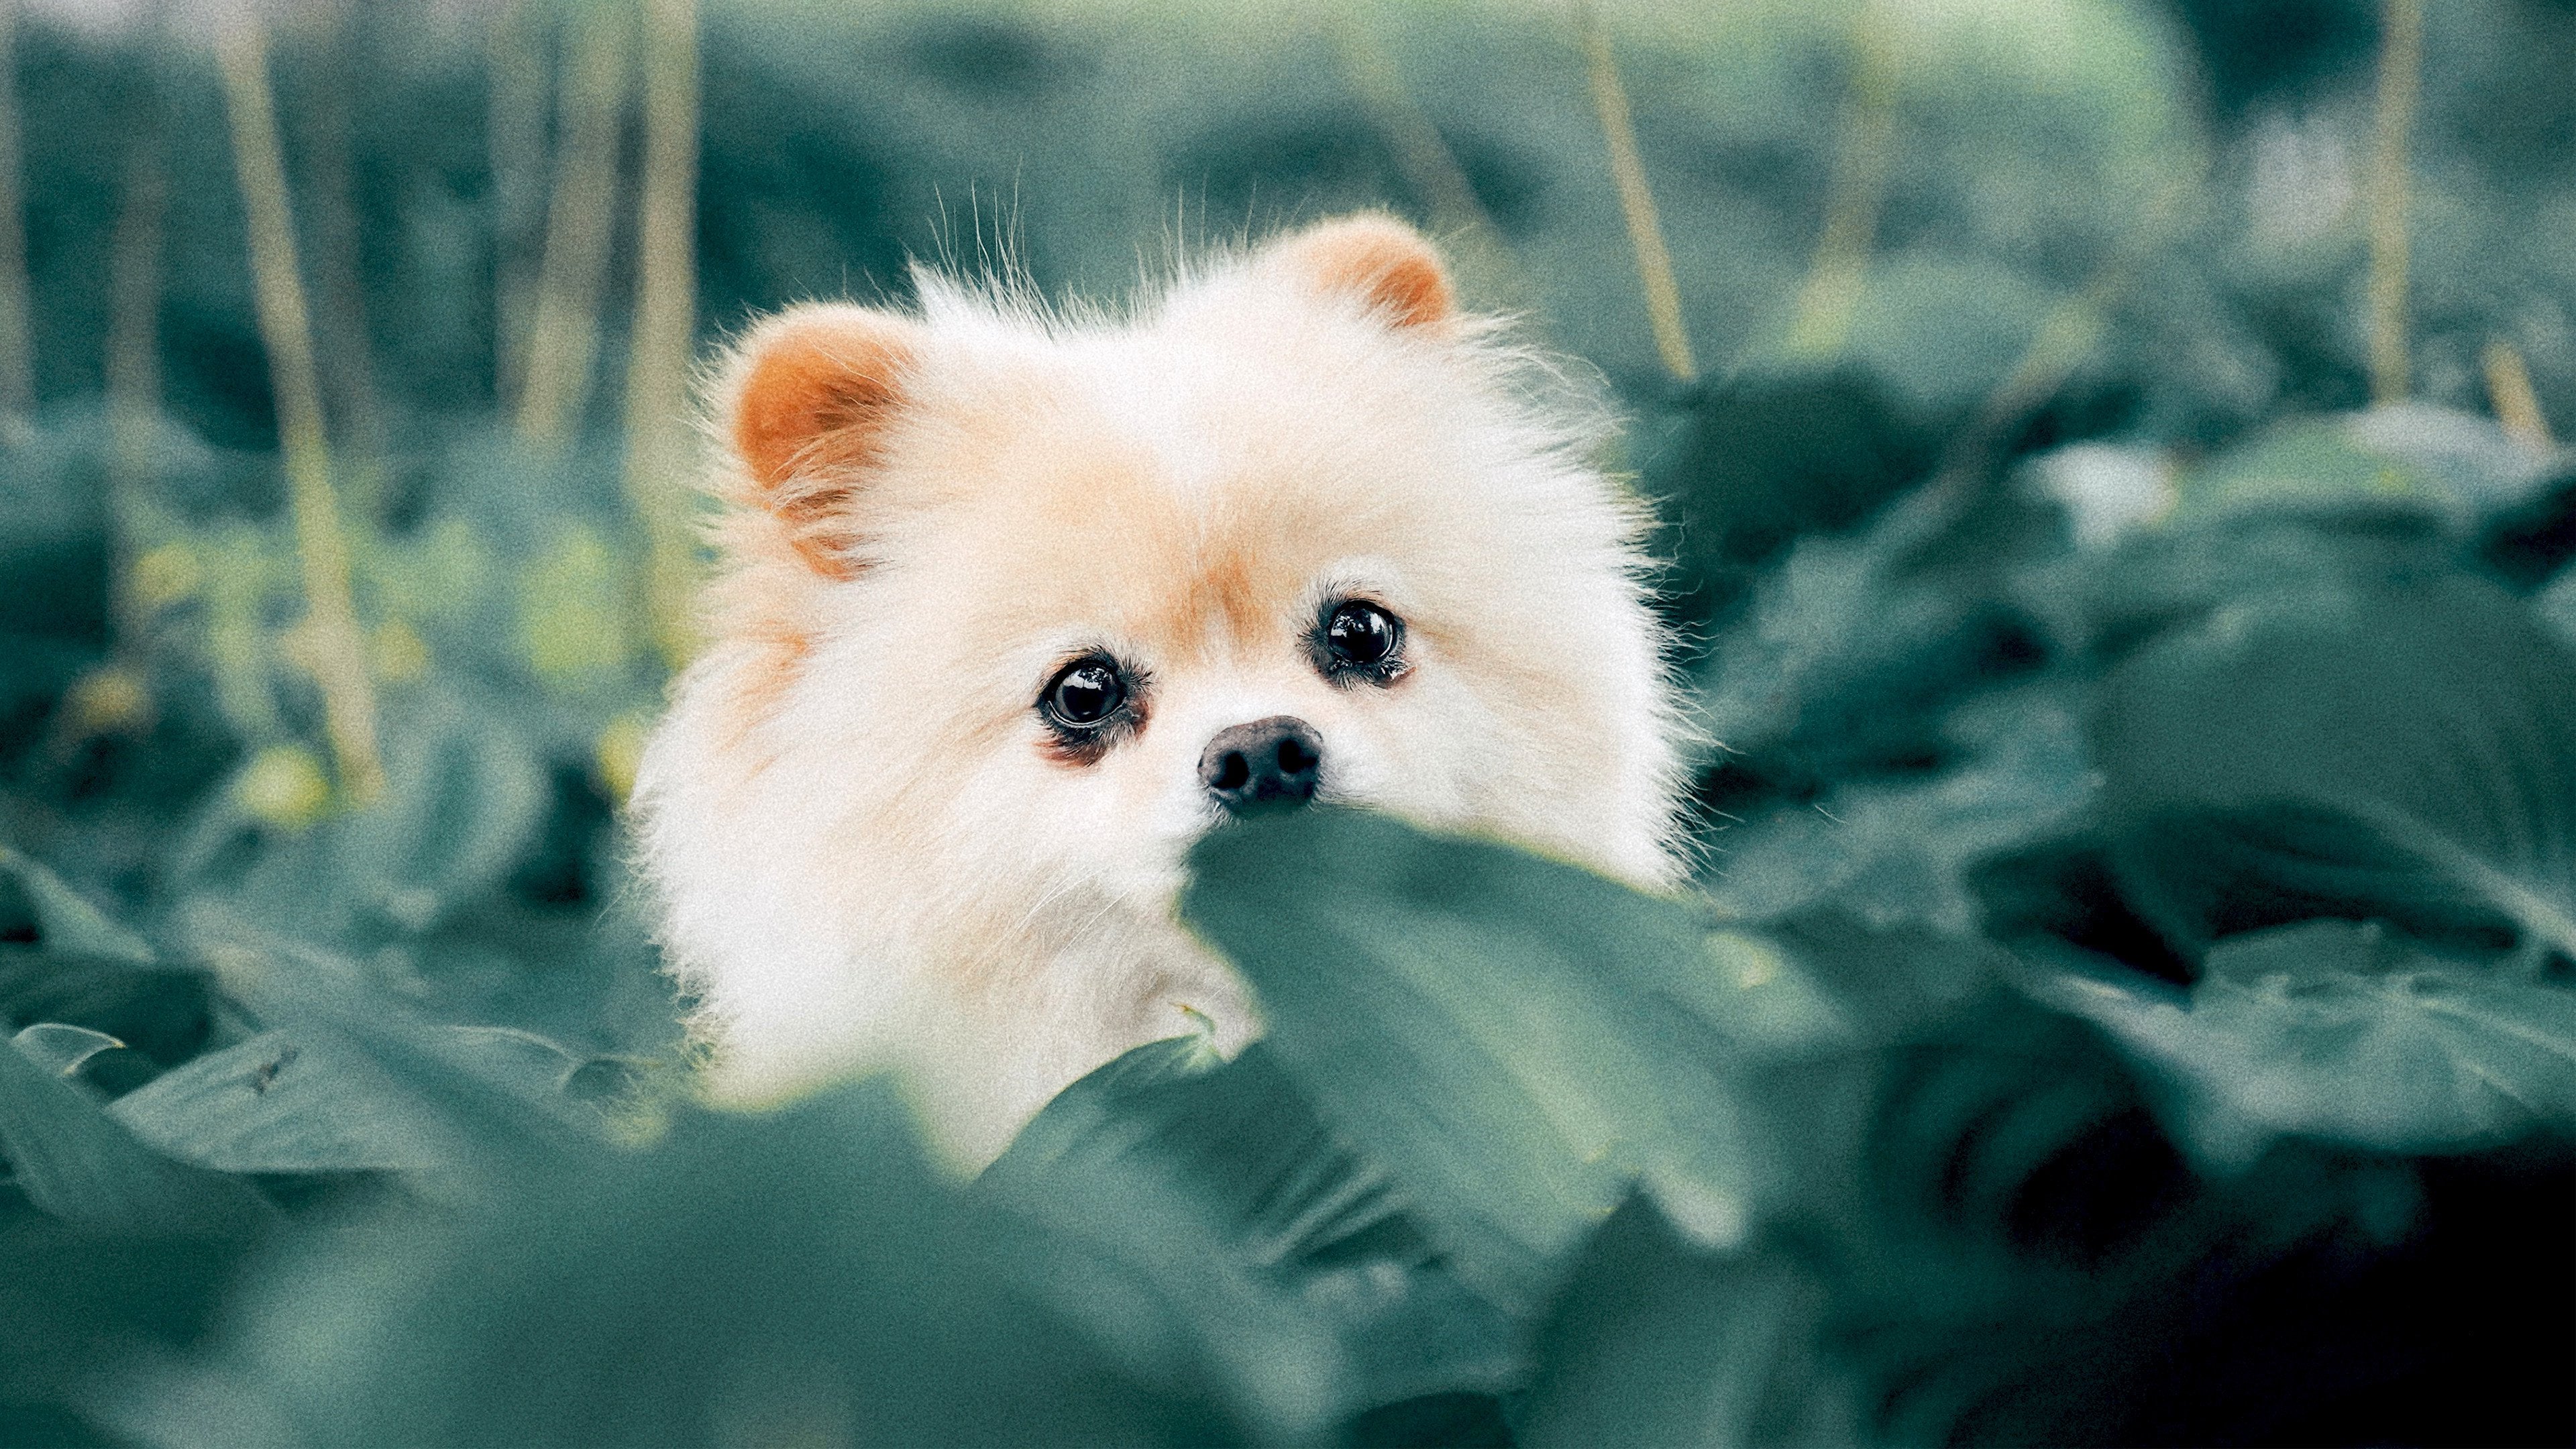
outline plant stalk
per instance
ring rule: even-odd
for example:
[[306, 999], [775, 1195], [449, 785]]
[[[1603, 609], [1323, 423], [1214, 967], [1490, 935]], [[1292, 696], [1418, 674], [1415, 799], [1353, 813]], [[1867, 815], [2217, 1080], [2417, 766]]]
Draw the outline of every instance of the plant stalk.
[[114, 558], [119, 650], [133, 649], [146, 622], [146, 610], [136, 598], [131, 570], [141, 494], [154, 477], [161, 402], [158, 320], [162, 294], [161, 262], [167, 204], [167, 173], [156, 128], [136, 136], [126, 160], [122, 202], [113, 234], [109, 282], [110, 317], [105, 360], [110, 447], [110, 514], [114, 527]]
[[577, 18], [561, 99], [560, 132], [537, 307], [526, 358], [527, 378], [516, 421], [521, 436], [542, 444], [556, 444], [579, 422], [590, 393], [599, 332], [605, 270], [613, 232], [620, 135], [628, 72], [626, 15], [621, 8], [603, 4], [584, 7]]
[[2382, 0], [2382, 33], [2369, 194], [2369, 242], [2370, 370], [2372, 401], [2380, 406], [2404, 400], [2410, 390], [2408, 325], [2409, 213], [2409, 143], [2420, 90], [2423, 32], [2423, 0]]
[[699, 79], [695, 0], [644, 0], [644, 150], [637, 225], [637, 289], [630, 341], [625, 409], [626, 453], [624, 476], [629, 502], [647, 530], [646, 605], [657, 646], [667, 666], [676, 670], [695, 652], [689, 616], [696, 575], [687, 480], [694, 453], [689, 417], [688, 376], [694, 337], [694, 236], [698, 155]]
[[493, 212], [493, 324], [495, 400], [505, 410], [522, 394], [535, 285], [532, 260], [538, 253], [537, 224], [542, 218], [547, 136], [548, 72], [544, 62], [546, 34], [537, 0], [502, 0], [488, 31], [487, 136]]
[[388, 443], [375, 380], [361, 271], [361, 223], [354, 190], [352, 156], [355, 126], [348, 81], [355, 57], [349, 0], [324, 0], [310, 6], [303, 44], [312, 57], [317, 82], [304, 88], [300, 132], [305, 204], [317, 350], [329, 421], [339, 442], [341, 472], [349, 506], [360, 520], [372, 523], [383, 514], [381, 478]]
[[1682, 308], [1672, 264], [1653, 197], [1638, 150], [1628, 97], [1619, 75], [1607, 31], [1590, 5], [1579, 6], [1577, 20], [1588, 62], [1591, 90], [1606, 140], [1613, 179], [1618, 191], [1659, 356], [1668, 374], [1685, 384], [1697, 378], [1698, 370], [1684, 324]]
[[19, 0], [0, 0], [0, 443], [22, 442], [31, 426], [34, 407], [33, 365], [22, 148], [15, 48]]
[[1825, 224], [1796, 303], [1785, 346], [1794, 355], [1809, 359], [1828, 358], [1842, 349], [1858, 307], [1893, 154], [1899, 80], [1899, 47], [1894, 23], [1882, 2], [1863, 5], [1852, 32], [1853, 78], [1839, 134], [1828, 194]]
[[1334, 27], [1333, 40], [1355, 94], [1386, 141], [1404, 185], [1429, 209], [1429, 220], [1440, 233], [1461, 274], [1500, 304], [1524, 312], [1535, 305], [1536, 293], [1455, 154], [1430, 117], [1409, 92], [1394, 61], [1360, 18], [1344, 15]]
[[295, 524], [306, 606], [301, 653], [324, 697], [325, 727], [341, 789], [351, 804], [364, 807], [380, 794], [383, 786], [375, 702], [353, 601], [349, 545], [333, 483], [309, 317], [298, 261], [263, 34], [254, 19], [242, 19], [218, 41], [238, 177], [246, 211], [258, 323], [270, 364], [282, 456]]
[[2499, 424], [2508, 435], [2533, 448], [2544, 451], [2554, 448], [2554, 440], [2521, 353], [2509, 342], [2499, 339], [2489, 342], [2483, 351], [2482, 363], [2492, 407]]

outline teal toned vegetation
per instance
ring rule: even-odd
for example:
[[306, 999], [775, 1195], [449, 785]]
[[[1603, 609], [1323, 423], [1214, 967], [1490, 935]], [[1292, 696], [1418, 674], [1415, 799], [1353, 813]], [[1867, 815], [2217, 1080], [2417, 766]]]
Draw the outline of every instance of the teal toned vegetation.
[[[2576, 416], [2576, 13], [2557, 0], [1517, 6], [884, 6], [547, 0], [384, 8], [327, 0], [240, 17], [21, 5], [0, 26], [0, 1033], [0, 1443], [2565, 1443], [2576, 1354], [2576, 464], [2552, 437]], [[1604, 371], [1632, 412], [1625, 465], [1656, 504], [1692, 706], [1713, 739], [1693, 796], [1704, 867], [1688, 892], [1652, 899], [1512, 848], [1325, 810], [1211, 837], [1184, 911], [1255, 983], [1274, 1032], [1232, 1062], [1183, 1039], [1138, 1050], [1073, 1087], [971, 1182], [934, 1162], [888, 1083], [858, 1082], [765, 1117], [693, 1106], [671, 1001], [629, 895], [614, 810], [686, 630], [690, 357], [760, 308], [811, 295], [905, 296], [905, 259], [1018, 268], [1053, 294], [1115, 295], [1174, 248], [1362, 205], [1391, 205], [1447, 240], [1470, 295]]]

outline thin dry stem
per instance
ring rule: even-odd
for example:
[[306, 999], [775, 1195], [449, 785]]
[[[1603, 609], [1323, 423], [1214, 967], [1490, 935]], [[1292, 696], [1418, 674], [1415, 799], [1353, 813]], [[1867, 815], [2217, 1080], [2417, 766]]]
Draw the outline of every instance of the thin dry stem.
[[545, 33], [537, 0], [503, 0], [489, 29], [487, 131], [493, 197], [495, 397], [505, 408], [524, 390], [527, 340], [535, 294], [533, 258], [538, 254], [537, 224], [541, 218], [547, 136], [548, 74], [543, 62]]
[[297, 257], [263, 34], [255, 21], [244, 19], [219, 41], [238, 180], [245, 204], [258, 320], [269, 361], [284, 465], [295, 523], [306, 606], [301, 656], [315, 677], [324, 701], [325, 727], [342, 790], [352, 804], [364, 806], [382, 791], [375, 703], [353, 602], [349, 548], [333, 484], [310, 324]]
[[2369, 203], [2370, 372], [2373, 402], [2382, 405], [2403, 400], [2410, 390], [2408, 326], [2409, 210], [2409, 141], [2419, 93], [2422, 58], [2423, 14], [2421, 0], [2383, 0], [2382, 32]]
[[29, 282], [27, 264], [21, 140], [15, 61], [16, 0], [0, 0], [0, 442], [16, 442], [29, 427], [34, 401]]
[[110, 316], [105, 367], [114, 463], [122, 482], [144, 481], [151, 473], [154, 432], [161, 405], [158, 321], [162, 292], [161, 266], [168, 181], [158, 135], [149, 133], [134, 141], [124, 167], [124, 195], [113, 236], [109, 283]]
[[1831, 356], [1842, 348], [1858, 307], [1892, 158], [1899, 84], [1899, 45], [1883, 3], [1863, 5], [1852, 32], [1853, 79], [1841, 125], [1827, 200], [1826, 221], [1796, 303], [1786, 345], [1792, 354], [1810, 359]]
[[105, 361], [110, 442], [110, 502], [115, 528], [119, 647], [131, 646], [144, 621], [131, 589], [131, 547], [138, 492], [153, 478], [161, 393], [157, 324], [162, 292], [161, 259], [165, 226], [167, 175], [157, 131], [147, 131], [133, 142], [126, 160], [123, 193], [112, 242], [109, 283], [110, 316]]
[[358, 518], [372, 521], [382, 513], [381, 478], [387, 438], [374, 373], [361, 274], [360, 219], [355, 198], [352, 159], [355, 124], [346, 80], [352, 58], [349, 0], [323, 0], [307, 4], [301, 47], [311, 53], [316, 80], [290, 101], [289, 115], [300, 113], [301, 188], [307, 231], [319, 370], [349, 504]]
[[1536, 292], [1454, 153], [1430, 117], [1414, 99], [1392, 57], [1360, 17], [1340, 16], [1332, 37], [1355, 94], [1388, 143], [1398, 171], [1408, 188], [1428, 206], [1431, 219], [1470, 288], [1489, 294], [1489, 304], [1523, 312], [1535, 305]]
[[1592, 95], [1605, 134], [1613, 178], [1620, 196], [1624, 218], [1635, 251], [1641, 285], [1660, 359], [1668, 372], [1680, 382], [1695, 380], [1697, 367], [1684, 325], [1682, 308], [1672, 264], [1652, 194], [1637, 147], [1629, 101], [1618, 72], [1607, 31], [1589, 5], [1580, 6], [1577, 18], [1588, 60]]
[[646, 604], [658, 647], [668, 667], [679, 669], [696, 649], [689, 615], [696, 574], [686, 477], [694, 451], [687, 413], [688, 371], [694, 331], [694, 234], [699, 93], [695, 0], [644, 0], [644, 152], [637, 227], [637, 289], [627, 375], [625, 483], [631, 505], [648, 530]]
[[561, 102], [559, 143], [537, 309], [527, 354], [527, 378], [516, 421], [521, 435], [543, 444], [559, 441], [578, 421], [590, 394], [599, 331], [605, 269], [614, 226], [620, 126], [627, 84], [627, 18], [617, 6], [586, 6], [577, 19]]
[[2510, 343], [2499, 338], [2488, 343], [2482, 354], [2483, 369], [2493, 411], [2505, 433], [2536, 449], [2548, 450], [2554, 447], [2553, 436], [2543, 412], [2522, 354]]

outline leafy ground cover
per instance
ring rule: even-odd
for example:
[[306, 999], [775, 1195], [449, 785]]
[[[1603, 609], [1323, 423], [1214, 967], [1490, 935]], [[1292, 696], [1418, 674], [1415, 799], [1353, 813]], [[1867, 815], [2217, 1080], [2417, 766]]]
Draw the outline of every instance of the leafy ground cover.
[[[1704, 866], [1690, 891], [1652, 898], [1510, 847], [1327, 810], [1210, 838], [1184, 911], [1255, 983], [1275, 1030], [1231, 1062], [1186, 1039], [1145, 1047], [1075, 1085], [971, 1182], [928, 1159], [895, 1087], [863, 1081], [757, 1118], [693, 1106], [669, 999], [622, 873], [614, 808], [672, 652], [654, 627], [654, 544], [613, 384], [651, 344], [624, 304], [645, 269], [627, 210], [610, 221], [573, 399], [538, 428], [525, 399], [557, 227], [546, 168], [512, 170], [511, 116], [566, 170], [608, 9], [370, 12], [279, 19], [271, 49], [383, 786], [361, 801], [332, 738], [231, 144], [205, 37], [25, 19], [13, 37], [33, 360], [0, 478], [0, 1441], [35, 1443], [2542, 1443], [2576, 1436], [2576, 469], [2547, 429], [2575, 418], [2576, 24], [2540, 0], [2444, 5], [2428, 17], [2403, 198], [2368, 163], [2403, 7], [2066, 4], [2031, 8], [1750, 5], [1699, 18], [1607, 13], [1672, 259], [1688, 378], [1656, 342], [1574, 30], [1558, 14], [1391, 6], [1310, 23], [1212, 10], [710, 8], [702, 18], [693, 308], [708, 335], [796, 295], [904, 293], [906, 254], [1009, 261], [1057, 292], [1124, 286], [1139, 241], [1386, 203], [1452, 238], [1469, 288], [1605, 371], [1634, 413], [1627, 463], [1665, 520], [1666, 593], [1709, 751], [1694, 795]], [[2412, 242], [2389, 379], [2370, 235], [2393, 216]]]

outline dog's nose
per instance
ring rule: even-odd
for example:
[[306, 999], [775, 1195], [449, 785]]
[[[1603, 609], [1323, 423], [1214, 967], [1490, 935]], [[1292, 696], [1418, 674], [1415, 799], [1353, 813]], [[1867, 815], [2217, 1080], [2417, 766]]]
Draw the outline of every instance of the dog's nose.
[[1276, 716], [1223, 729], [1210, 740], [1200, 760], [1199, 773], [1206, 788], [1225, 809], [1237, 813], [1267, 805], [1299, 805], [1311, 799], [1318, 785], [1322, 744], [1310, 725], [1293, 716]]

